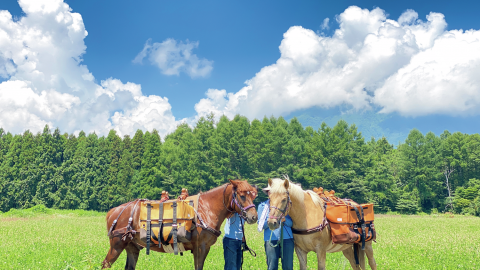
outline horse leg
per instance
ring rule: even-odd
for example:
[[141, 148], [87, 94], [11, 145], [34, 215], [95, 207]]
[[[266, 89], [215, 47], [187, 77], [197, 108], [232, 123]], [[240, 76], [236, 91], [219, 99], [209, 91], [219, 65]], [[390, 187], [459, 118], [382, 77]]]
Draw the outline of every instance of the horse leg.
[[303, 251], [298, 245], [295, 245], [295, 249], [300, 265], [300, 270], [306, 270], [307, 268], [307, 252]]
[[365, 248], [365, 252], [368, 259], [368, 264], [369, 262], [370, 267], [372, 270], [376, 270], [377, 269], [376, 262], [374, 258], [373, 253], [372, 241], [368, 242], [367, 241]]
[[362, 270], [366, 270], [365, 265], [365, 251], [360, 248], [360, 244], [359, 247], [358, 251], [359, 255], [359, 261], [360, 267]]
[[316, 252], [317, 256], [317, 260], [318, 268], [320, 270], [325, 270], [326, 268], [326, 252], [325, 248], [321, 247], [319, 248], [317, 248]]
[[210, 248], [210, 246], [208, 246], [205, 244], [201, 244], [199, 245], [195, 245], [193, 250], [194, 260], [195, 270], [202, 270], [206, 258], [209, 252]]
[[102, 263], [102, 269], [109, 268], [111, 268], [111, 266], [118, 258], [121, 253], [125, 248], [127, 244], [118, 237], [117, 237], [110, 239], [110, 247], [109, 252], [108, 252], [106, 257]]
[[[351, 248], [346, 249], [342, 251], [344, 255], [348, 260], [353, 270], [358, 270], [355, 260], [354, 255], [353, 245]], [[363, 270], [365, 270], [364, 268]]]
[[139, 253], [141, 249], [137, 245], [132, 242], [130, 242], [125, 249], [127, 253], [127, 259], [126, 261], [125, 270], [133, 270], [136, 268], [136, 264], [139, 256]]

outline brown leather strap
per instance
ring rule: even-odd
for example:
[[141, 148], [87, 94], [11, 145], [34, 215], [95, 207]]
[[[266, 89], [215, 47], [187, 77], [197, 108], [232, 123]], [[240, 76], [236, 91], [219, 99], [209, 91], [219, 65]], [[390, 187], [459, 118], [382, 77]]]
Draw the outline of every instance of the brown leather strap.
[[107, 235], [110, 237], [112, 232], [115, 227], [118, 220], [124, 211], [133, 201], [130, 202], [125, 206], [117, 217], [112, 224]]
[[[197, 215], [198, 218], [200, 222], [197, 223], [196, 226], [201, 228], [211, 233], [217, 237], [219, 237], [221, 235], [221, 231], [218, 231], [213, 228], [210, 227], [204, 223], [200, 216], [201, 215]], [[204, 224], [206, 225], [203, 225]]]
[[292, 226], [292, 233], [295, 234], [303, 235], [315, 233], [323, 230], [328, 224], [325, 219], [324, 219], [322, 223], [318, 226], [313, 228], [311, 228], [304, 230], [300, 230], [294, 229]]
[[324, 204], [324, 216], [322, 221], [320, 225], [316, 226], [316, 227], [303, 230], [298, 230], [292, 227], [292, 233], [295, 234], [303, 235], [310, 234], [322, 231], [328, 224], [328, 222], [326, 216], [327, 205], [325, 201]]

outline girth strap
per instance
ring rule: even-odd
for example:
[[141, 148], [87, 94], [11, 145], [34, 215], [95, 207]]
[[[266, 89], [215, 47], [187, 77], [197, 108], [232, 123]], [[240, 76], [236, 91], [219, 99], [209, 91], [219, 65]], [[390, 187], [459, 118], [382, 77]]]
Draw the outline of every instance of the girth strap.
[[327, 205], [328, 204], [324, 202], [324, 215], [321, 224], [316, 227], [303, 230], [298, 230], [292, 227], [291, 229], [293, 234], [297, 234], [302, 235], [310, 234], [318, 232], [320, 232], [328, 225], [328, 221], [326, 217]]
[[177, 237], [177, 203], [175, 200], [172, 204], [173, 212], [173, 220], [172, 225], [173, 239], [174, 255], [176, 255], [178, 254]]
[[163, 225], [164, 206], [164, 204], [162, 201], [159, 205], [159, 223], [158, 223], [160, 228], [159, 229], [159, 237], [158, 244], [159, 248], [161, 247], [163, 239], [162, 235]]
[[359, 261], [358, 248], [358, 244], [353, 244], [354, 252], [354, 256], [356, 265], [359, 265]]
[[147, 203], [147, 221], [146, 238], [146, 254], [149, 255], [150, 251], [151, 226], [151, 209], [152, 207], [150, 203]]

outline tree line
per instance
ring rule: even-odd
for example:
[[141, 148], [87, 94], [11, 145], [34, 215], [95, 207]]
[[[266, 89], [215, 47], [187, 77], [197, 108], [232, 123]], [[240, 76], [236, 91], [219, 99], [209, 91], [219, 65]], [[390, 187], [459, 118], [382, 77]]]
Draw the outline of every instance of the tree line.
[[[245, 117], [238, 115], [231, 120], [223, 115], [217, 123], [212, 115], [199, 120], [194, 128], [184, 124], [178, 126], [174, 132], [161, 139], [156, 130], [143, 132], [139, 129], [132, 138], [127, 135], [122, 138], [112, 129], [106, 137], [99, 137], [94, 133], [62, 134], [58, 128], [52, 132], [47, 125], [41, 133], [33, 134], [29, 131], [14, 135], [0, 128], [0, 212], [15, 208], [26, 208], [41, 204], [51, 208], [68, 209], [83, 209], [104, 211], [136, 198], [159, 199], [162, 189], [173, 195], [178, 195], [184, 186], [191, 194], [207, 190], [225, 183], [230, 179], [244, 179], [263, 188], [269, 178], [288, 175], [292, 181], [300, 183], [305, 190], [320, 186], [335, 190], [338, 197], [350, 198], [360, 203], [374, 201], [377, 213], [394, 211], [405, 213], [453, 211], [457, 213], [480, 214], [480, 135], [444, 132], [439, 137], [430, 132], [425, 135], [415, 129], [411, 130], [405, 142], [394, 147], [386, 138], [374, 139], [365, 139], [354, 125], [348, 125], [343, 119], [331, 128], [324, 123], [318, 130], [308, 127], [304, 128], [295, 117], [288, 123], [283, 117], [273, 117], [250, 121]], [[265, 196], [261, 193], [257, 201], [265, 200]]]

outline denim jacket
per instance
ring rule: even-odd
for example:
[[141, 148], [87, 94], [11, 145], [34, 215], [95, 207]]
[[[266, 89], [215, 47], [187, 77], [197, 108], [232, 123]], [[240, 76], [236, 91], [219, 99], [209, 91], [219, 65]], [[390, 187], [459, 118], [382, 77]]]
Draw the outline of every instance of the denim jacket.
[[[292, 239], [293, 237], [292, 231], [291, 228], [293, 224], [291, 217], [288, 214], [285, 218], [285, 220], [283, 228], [284, 232], [283, 233], [283, 238], [286, 239]], [[263, 223], [264, 237], [264, 241], [268, 241], [270, 240], [270, 236], [272, 231], [269, 229], [267, 221], [269, 214], [269, 213], [266, 214], [264, 225]], [[258, 206], [258, 210], [257, 213], [259, 214], [259, 218], [258, 223], [260, 223], [260, 219], [262, 214], [265, 207], [270, 208], [269, 200], [263, 202]], [[282, 227], [278, 227], [277, 229], [273, 231], [273, 234], [271, 240], [278, 240], [280, 237], [280, 232], [281, 234], [280, 228]]]

